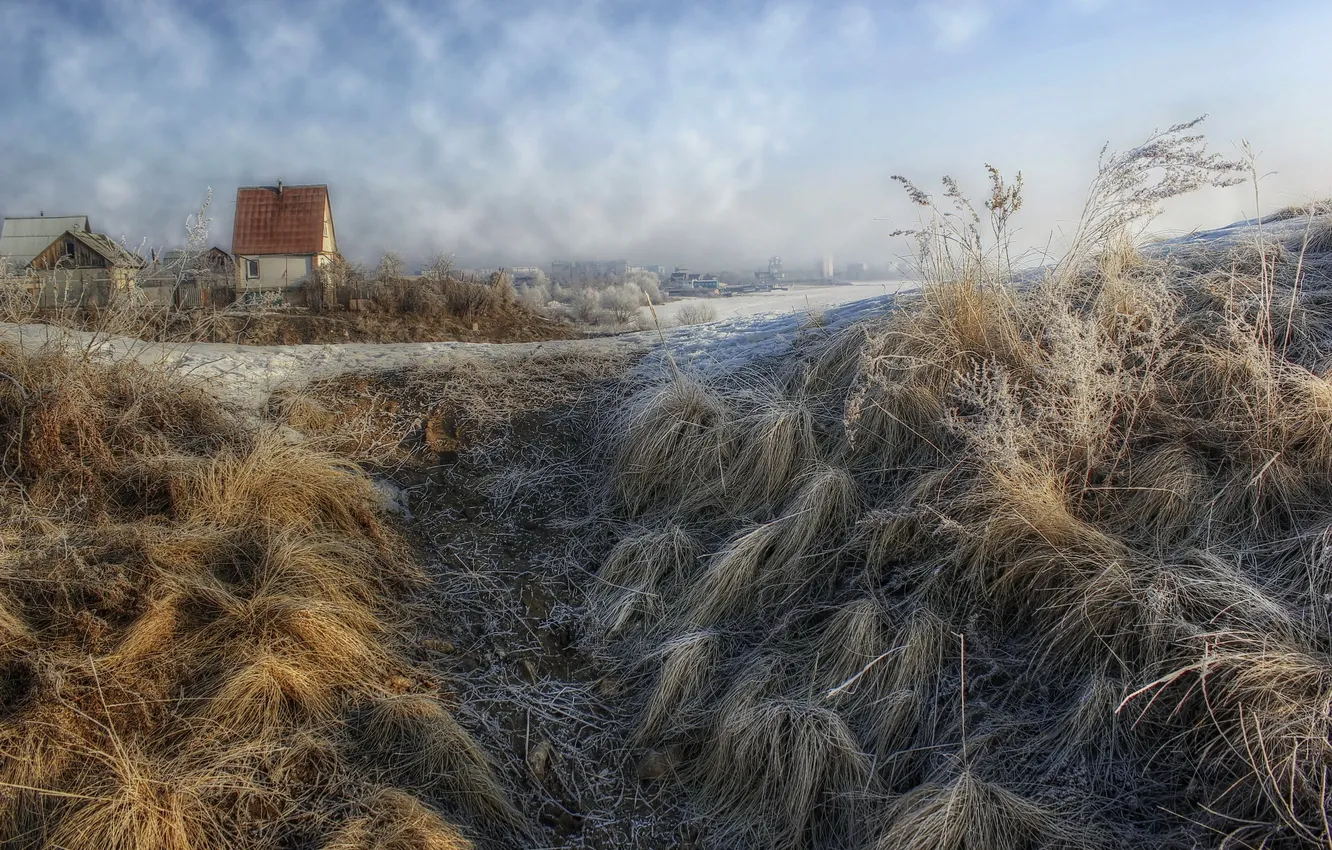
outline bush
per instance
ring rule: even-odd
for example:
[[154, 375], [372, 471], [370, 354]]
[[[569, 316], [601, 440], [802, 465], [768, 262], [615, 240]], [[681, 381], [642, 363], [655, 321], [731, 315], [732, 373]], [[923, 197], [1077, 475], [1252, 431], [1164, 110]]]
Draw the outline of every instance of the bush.
[[572, 314], [576, 320], [585, 324], [594, 324], [597, 315], [601, 307], [601, 294], [590, 287], [585, 287], [574, 291], [568, 302]]
[[634, 319], [638, 314], [640, 308], [645, 302], [645, 295], [635, 284], [627, 282], [618, 286], [606, 289], [601, 296], [601, 305], [610, 315], [615, 323], [624, 324]]
[[685, 326], [712, 322], [717, 320], [717, 314], [713, 305], [705, 302], [696, 302], [683, 305], [675, 314], [675, 323], [679, 326]]
[[372, 280], [363, 285], [377, 309], [385, 313], [417, 315], [432, 318], [446, 315], [466, 320], [495, 316], [512, 306], [531, 311], [519, 298], [513, 287], [512, 279], [507, 273], [495, 273], [487, 282], [460, 277], [453, 271], [453, 258], [448, 255], [439, 255], [423, 269], [422, 275], [414, 279], [402, 276], [402, 262], [395, 255], [387, 254], [381, 262]]

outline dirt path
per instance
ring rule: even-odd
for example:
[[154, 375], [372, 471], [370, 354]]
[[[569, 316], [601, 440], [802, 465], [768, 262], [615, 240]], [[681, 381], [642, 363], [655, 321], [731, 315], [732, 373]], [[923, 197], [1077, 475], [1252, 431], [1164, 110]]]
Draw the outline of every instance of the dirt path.
[[434, 585], [417, 641], [419, 657], [456, 686], [459, 719], [490, 752], [515, 790], [519, 806], [535, 823], [532, 847], [591, 848], [671, 848], [696, 846], [703, 827], [654, 757], [627, 759], [625, 745], [633, 720], [616, 697], [623, 685], [607, 664], [582, 647], [586, 594], [594, 583], [599, 544], [575, 523], [586, 511], [583, 475], [597, 465], [588, 456], [589, 409], [578, 412], [555, 412], [524, 418], [502, 443], [483, 453], [464, 453], [457, 461], [414, 471], [398, 470], [387, 475], [403, 492], [408, 532], [423, 550]]

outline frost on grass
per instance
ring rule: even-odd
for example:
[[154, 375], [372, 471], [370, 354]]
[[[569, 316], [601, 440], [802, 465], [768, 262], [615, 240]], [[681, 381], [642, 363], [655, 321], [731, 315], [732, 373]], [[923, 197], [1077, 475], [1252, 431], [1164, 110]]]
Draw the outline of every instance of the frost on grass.
[[[918, 231], [923, 289], [891, 314], [866, 304], [857, 319], [798, 336], [795, 327], [747, 340], [717, 325], [697, 329], [639, 368], [628, 403], [605, 417], [613, 441], [607, 517], [617, 538], [594, 596], [605, 652], [638, 678], [639, 725], [623, 746], [677, 752], [681, 781], [732, 844], [757, 847], [1326, 846], [1331, 674], [1325, 541], [1332, 522], [1332, 389], [1324, 376], [1332, 336], [1323, 211], [1139, 250], [1133, 236], [1164, 199], [1201, 186], [1230, 184], [1239, 166], [1206, 153], [1192, 123], [1173, 127], [1128, 152], [1105, 154], [1069, 254], [1028, 272], [1009, 256], [1005, 232], [1021, 191], [991, 169], [992, 193], [980, 215], [950, 179], [940, 200], [907, 183], [926, 214]], [[625, 598], [654, 600], [627, 613]]]

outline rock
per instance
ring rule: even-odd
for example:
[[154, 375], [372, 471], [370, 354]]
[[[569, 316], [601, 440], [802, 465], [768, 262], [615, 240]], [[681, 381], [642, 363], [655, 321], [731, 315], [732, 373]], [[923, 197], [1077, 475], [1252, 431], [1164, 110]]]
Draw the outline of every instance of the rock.
[[559, 835], [565, 836], [573, 834], [581, 830], [584, 819], [580, 814], [570, 811], [558, 803], [550, 802], [543, 807], [539, 819], [545, 825], [551, 828]]
[[542, 740], [529, 754], [527, 759], [528, 767], [536, 781], [540, 784], [544, 784], [554, 753], [553, 745], [547, 740]]
[[371, 482], [381, 499], [381, 504], [385, 510], [398, 514], [409, 520], [414, 518], [408, 506], [407, 495], [405, 491], [386, 479], [375, 479]]

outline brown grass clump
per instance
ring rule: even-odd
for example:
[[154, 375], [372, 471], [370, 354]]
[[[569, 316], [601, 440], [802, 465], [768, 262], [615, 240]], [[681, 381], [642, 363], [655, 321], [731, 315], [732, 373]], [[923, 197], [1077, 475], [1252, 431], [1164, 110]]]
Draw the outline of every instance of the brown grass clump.
[[599, 585], [595, 594], [593, 617], [612, 634], [621, 633], [633, 623], [649, 623], [655, 621], [664, 610], [664, 595], [695, 571], [702, 554], [696, 541], [677, 525], [668, 524], [659, 531], [643, 530], [639, 533], [626, 535], [609, 554], [599, 576]]
[[1316, 216], [1332, 215], [1332, 199], [1317, 199], [1306, 202], [1293, 204], [1264, 216], [1264, 221], [1273, 222]]
[[750, 828], [773, 846], [801, 846], [810, 830], [826, 839], [847, 831], [848, 795], [866, 789], [870, 764], [840, 714], [814, 701], [785, 698], [777, 689], [781, 671], [767, 659], [758, 659], [751, 670], [741, 676], [722, 698], [716, 718], [715, 748], [704, 757], [698, 769], [712, 806], [754, 821]]
[[[784, 361], [709, 380], [674, 370], [638, 377], [637, 395], [607, 419], [621, 438], [610, 471], [611, 528], [668, 523], [711, 553], [662, 593], [656, 618], [620, 621], [606, 649], [643, 677], [638, 730], [625, 745], [676, 747], [676, 772], [738, 846], [1025, 847], [1129, 846], [1322, 847], [1332, 845], [1332, 640], [1332, 548], [1332, 390], [1323, 353], [1332, 337], [1325, 280], [1314, 274], [1320, 241], [1276, 242], [1266, 230], [1189, 253], [1134, 249], [1129, 228], [1160, 198], [1146, 188], [1160, 168], [1184, 185], [1203, 185], [1227, 167], [1181, 138], [1105, 159], [1069, 256], [1037, 273], [1014, 273], [1004, 243], [989, 244], [957, 183], [945, 180], [945, 208], [910, 186], [930, 217], [918, 233], [926, 286], [899, 311], [800, 345]], [[1000, 236], [1015, 205], [1012, 189], [992, 170], [994, 196], [986, 203]], [[623, 576], [622, 543], [602, 577]]]
[[521, 818], [494, 777], [490, 760], [482, 749], [435, 698], [420, 693], [381, 697], [353, 719], [352, 728], [358, 751], [369, 763], [383, 765], [389, 777], [399, 784], [429, 797], [458, 803], [482, 823], [521, 825]]
[[368, 814], [358, 817], [343, 824], [323, 846], [321, 850], [470, 850], [474, 845], [438, 814], [411, 796], [395, 789], [383, 789], [367, 802]]
[[729, 420], [730, 412], [721, 398], [710, 389], [694, 381], [679, 380], [646, 392], [614, 430], [623, 437], [618, 451], [619, 463], [615, 476], [617, 494], [631, 513], [638, 513], [655, 504], [667, 501], [680, 502], [687, 495], [699, 498], [699, 493], [710, 495], [724, 467], [736, 449], [726, 437], [724, 424]]
[[636, 737], [643, 741], [680, 739], [691, 732], [696, 732], [707, 720], [709, 709], [705, 699], [716, 685], [722, 648], [720, 635], [712, 631], [699, 631], [684, 635], [665, 644], [659, 650], [661, 669], [636, 731]]
[[[348, 462], [239, 422], [201, 392], [136, 365], [87, 361], [66, 353], [0, 349], [0, 639], [0, 820], [7, 847], [237, 848], [295, 846], [331, 839], [331, 814], [355, 806], [389, 755], [382, 751], [354, 761], [339, 758], [341, 723], [392, 684], [402, 700], [436, 707], [392, 728], [407, 729], [430, 763], [447, 766], [451, 791], [490, 803], [477, 828], [511, 829], [517, 821], [475, 744], [400, 657], [401, 592], [420, 579], [401, 542], [377, 517], [378, 498], [363, 472]], [[458, 830], [399, 791], [374, 820], [404, 846], [469, 846]]]
[[54, 817], [55, 827], [50, 836], [50, 847], [101, 847], [128, 850], [153, 846], [165, 850], [205, 850], [235, 846], [235, 836], [229, 834], [225, 814], [216, 799], [226, 786], [246, 783], [246, 778], [219, 772], [210, 774], [190, 773], [166, 760], [154, 760], [132, 752], [105, 753], [105, 761], [94, 760], [77, 796], [63, 799]]

